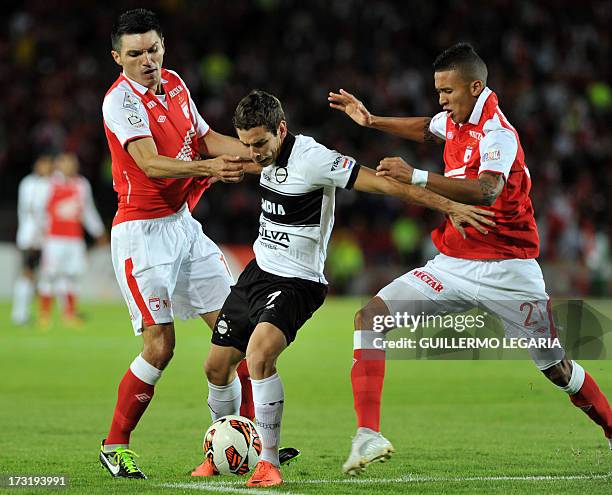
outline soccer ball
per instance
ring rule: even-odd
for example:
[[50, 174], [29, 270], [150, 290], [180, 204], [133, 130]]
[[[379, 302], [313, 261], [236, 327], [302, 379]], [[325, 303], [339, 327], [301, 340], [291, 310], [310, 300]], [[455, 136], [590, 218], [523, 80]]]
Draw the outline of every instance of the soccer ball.
[[214, 422], [204, 435], [203, 450], [206, 457], [212, 460], [219, 473], [227, 475], [244, 475], [257, 465], [262, 448], [261, 440], [253, 422], [243, 416], [227, 415]]

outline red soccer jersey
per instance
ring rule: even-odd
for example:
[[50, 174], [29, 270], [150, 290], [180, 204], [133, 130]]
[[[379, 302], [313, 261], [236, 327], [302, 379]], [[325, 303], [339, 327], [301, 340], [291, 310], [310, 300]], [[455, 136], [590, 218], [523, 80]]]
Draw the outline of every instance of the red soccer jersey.
[[48, 219], [47, 230], [47, 235], [55, 237], [68, 237], [78, 239], [82, 239], [84, 235], [83, 228], [83, 223], [90, 234], [98, 238], [103, 232], [104, 226], [94, 205], [89, 182], [83, 176], [76, 176], [67, 178], [58, 173], [51, 178], [47, 206]]
[[458, 125], [444, 112], [437, 114], [430, 123], [430, 131], [446, 141], [444, 151], [445, 177], [476, 179], [483, 171], [504, 174], [505, 186], [494, 204], [489, 209], [495, 213], [496, 226], [488, 229], [488, 235], [481, 234], [470, 225], [465, 228], [467, 239], [463, 239], [447, 218], [443, 224], [432, 232], [432, 240], [441, 253], [457, 258], [482, 259], [536, 258], [539, 254], [539, 241], [532, 203], [529, 194], [531, 187], [530, 175], [525, 163], [524, 153], [517, 133], [500, 110], [496, 94], [487, 88], [481, 94], [467, 123]]
[[198, 151], [199, 141], [210, 129], [197, 111], [185, 84], [176, 73], [162, 69], [161, 77], [164, 95], [160, 96], [121, 74], [108, 92], [103, 103], [104, 125], [112, 160], [113, 186], [118, 195], [118, 208], [113, 225], [126, 221], [164, 217], [176, 213], [186, 202], [191, 210], [203, 192], [210, 184], [210, 178], [150, 178], [140, 169], [126, 149], [129, 141], [144, 137], [152, 137], [160, 155], [187, 161], [200, 160]]

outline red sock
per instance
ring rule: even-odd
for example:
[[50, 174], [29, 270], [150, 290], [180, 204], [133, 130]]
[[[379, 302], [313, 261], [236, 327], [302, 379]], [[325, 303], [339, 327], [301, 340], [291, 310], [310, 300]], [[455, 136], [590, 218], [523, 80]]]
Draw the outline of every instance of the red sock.
[[65, 304], [64, 312], [66, 317], [73, 317], [75, 314], [76, 302], [76, 298], [74, 294], [72, 293], [66, 293]]
[[154, 394], [154, 386], [146, 383], [136, 377], [129, 368], [119, 385], [118, 392], [118, 398], [111, 427], [105, 442], [107, 445], [120, 444], [128, 445], [131, 433], [135, 428], [137, 424], [150, 402]]
[[607, 438], [612, 438], [612, 411], [607, 399], [591, 376], [585, 372], [585, 379], [583, 384], [578, 393], [569, 396], [573, 404], [584, 411], [594, 422], [602, 427]]
[[45, 316], [46, 317], [50, 316], [52, 303], [54, 298], [50, 295], [46, 294], [40, 294], [40, 312], [41, 316]]
[[358, 427], [365, 427], [376, 431], [380, 431], [380, 414], [381, 400], [385, 370], [385, 352], [380, 350], [360, 349], [355, 349], [353, 365], [351, 371], [351, 379], [354, 398], [354, 406], [356, 411]]
[[251, 382], [246, 359], [244, 359], [238, 364], [237, 372], [241, 385], [242, 390], [241, 395], [240, 415], [253, 420], [255, 415]]

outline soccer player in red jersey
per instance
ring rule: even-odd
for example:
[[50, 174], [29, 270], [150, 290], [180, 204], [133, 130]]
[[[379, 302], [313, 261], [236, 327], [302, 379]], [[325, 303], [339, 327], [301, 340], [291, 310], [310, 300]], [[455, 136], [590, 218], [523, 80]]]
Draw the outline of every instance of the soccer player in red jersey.
[[[119, 385], [118, 398], [110, 430], [101, 447], [100, 461], [113, 477], [146, 478], [136, 465], [129, 444], [131, 434], [153, 397], [155, 385], [172, 358], [175, 340], [174, 318], [200, 317], [212, 328], [233, 281], [221, 251], [202, 231], [202, 227], [191, 215], [190, 211], [207, 188], [216, 181], [239, 182], [248, 164], [242, 160], [249, 156], [248, 150], [237, 139], [214, 132], [199, 113], [184, 82], [177, 73], [162, 67], [165, 50], [161, 28], [155, 13], [144, 9], [136, 9], [121, 14], [111, 33], [112, 56], [123, 71], [106, 94], [102, 107], [105, 131], [111, 153], [113, 184], [118, 196], [118, 206], [111, 233], [112, 260], [118, 282], [127, 305], [135, 334], [143, 337], [143, 351], [134, 359]], [[223, 390], [214, 389], [224, 400], [241, 401], [240, 380], [236, 379]]]
[[[351, 376], [358, 427], [349, 457], [343, 467], [345, 474], [357, 474], [373, 461], [389, 457], [393, 451], [392, 444], [380, 434], [380, 406], [385, 368], [385, 351], [375, 344], [374, 317], [397, 314], [438, 314], [445, 310], [459, 310], [473, 306], [476, 301], [500, 317], [507, 335], [554, 338], [556, 334], [541, 269], [535, 259], [539, 254], [539, 240], [530, 197], [531, 180], [518, 134], [499, 108], [497, 95], [486, 86], [488, 68], [470, 44], [460, 43], [441, 53], [434, 62], [434, 80], [442, 111], [433, 117], [381, 117], [372, 115], [356, 97], [343, 90], [329, 95], [330, 107], [344, 112], [358, 124], [418, 142], [444, 142], [445, 175], [415, 169], [398, 157], [383, 159], [377, 169], [380, 175], [423, 187], [455, 201], [486, 206], [493, 212], [496, 225], [485, 235], [470, 227], [466, 228], [467, 237], [460, 236], [447, 220], [431, 234], [440, 254], [425, 265], [398, 278], [382, 289], [355, 317], [354, 359]], [[590, 375], [577, 363], [568, 359], [561, 348], [551, 346], [545, 349], [530, 349], [531, 358], [547, 378], [568, 394], [571, 401], [601, 427], [612, 449], [612, 411], [606, 398]]]
[[86, 248], [83, 225], [90, 235], [102, 243], [107, 241], [103, 223], [94, 203], [89, 181], [78, 173], [79, 167], [77, 156], [71, 153], [62, 153], [55, 160], [56, 171], [50, 178], [47, 196], [47, 217], [46, 234], [43, 243], [39, 287], [40, 305], [39, 324], [43, 327], [49, 326], [53, 296], [61, 296], [63, 303], [64, 323], [69, 326], [80, 325], [80, 320], [76, 311], [78, 278], [84, 273], [86, 264]]

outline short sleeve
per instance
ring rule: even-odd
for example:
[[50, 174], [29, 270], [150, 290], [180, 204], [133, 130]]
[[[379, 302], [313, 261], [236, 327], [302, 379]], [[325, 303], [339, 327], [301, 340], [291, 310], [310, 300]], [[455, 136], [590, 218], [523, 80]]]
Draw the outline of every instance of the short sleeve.
[[480, 155], [480, 160], [479, 175], [484, 172], [491, 172], [503, 174], [505, 179], [507, 179], [517, 154], [518, 148], [518, 143], [515, 134], [511, 131], [507, 129], [497, 129], [485, 134], [479, 145]]
[[109, 130], [115, 135], [123, 147], [130, 141], [136, 138], [152, 136], [149, 126], [149, 120], [148, 115], [140, 99], [131, 91], [116, 89], [105, 97], [102, 108], [104, 121]]
[[304, 169], [304, 175], [308, 182], [317, 186], [331, 186], [351, 189], [358, 175], [359, 166], [354, 158], [329, 149], [322, 145], [316, 142], [304, 151], [301, 157]]
[[446, 130], [447, 116], [447, 112], [443, 111], [435, 115], [431, 120], [429, 124], [429, 130], [432, 134], [441, 139], [446, 140]]
[[195, 131], [198, 138], [205, 136], [209, 132], [210, 128], [208, 124], [200, 114], [193, 100], [189, 94], [190, 107], [191, 113], [193, 117], [193, 121]]

